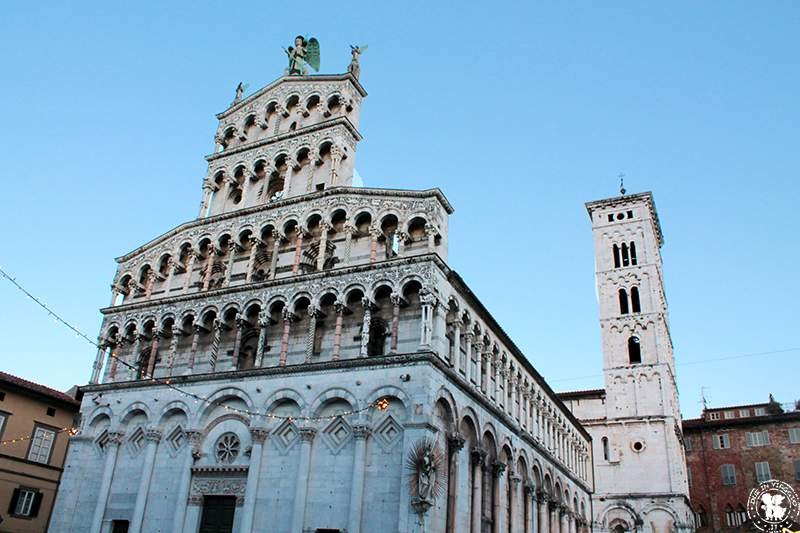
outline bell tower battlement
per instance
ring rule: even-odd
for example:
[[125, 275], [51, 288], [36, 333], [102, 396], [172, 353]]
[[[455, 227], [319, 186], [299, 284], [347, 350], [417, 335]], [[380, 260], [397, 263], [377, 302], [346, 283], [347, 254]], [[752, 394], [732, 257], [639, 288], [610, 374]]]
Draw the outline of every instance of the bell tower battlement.
[[240, 83], [234, 101], [228, 109], [217, 115], [219, 123], [215, 137], [215, 152], [207, 156], [208, 172], [203, 181], [203, 194], [198, 219], [340, 186], [352, 186], [355, 163], [356, 144], [361, 138], [358, 128], [361, 102], [367, 93], [351, 72], [339, 75], [284, 76], [249, 96], [243, 97], [244, 89]]

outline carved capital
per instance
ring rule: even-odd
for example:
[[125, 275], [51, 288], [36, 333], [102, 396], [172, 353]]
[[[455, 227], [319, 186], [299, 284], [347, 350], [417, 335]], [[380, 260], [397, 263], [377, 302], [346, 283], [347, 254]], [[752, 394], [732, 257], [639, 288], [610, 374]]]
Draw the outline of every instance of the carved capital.
[[356, 425], [352, 427], [353, 433], [355, 439], [362, 439], [362, 440], [367, 438], [371, 431], [369, 427], [365, 425]]
[[482, 463], [485, 459], [487, 455], [487, 451], [480, 447], [474, 447], [469, 451], [474, 462]]
[[125, 433], [121, 432], [108, 432], [107, 435], [107, 445], [119, 445], [123, 442]]
[[299, 432], [302, 440], [306, 442], [311, 442], [314, 438], [317, 431], [316, 429], [308, 427], [303, 428], [299, 428]]
[[450, 449], [457, 453], [462, 449], [466, 441], [465, 437], [461, 434], [457, 432], [453, 432], [448, 434], [447, 438]]
[[269, 435], [269, 431], [267, 429], [258, 427], [251, 427], [250, 432], [251, 436], [254, 443], [263, 443]]
[[290, 310], [286, 308], [284, 308], [282, 312], [283, 321], [288, 322], [286, 321], [291, 322], [297, 319], [297, 316]]
[[162, 431], [155, 429], [149, 429], [145, 431], [145, 439], [150, 441], [159, 442], [162, 438]]
[[507, 465], [501, 461], [496, 460], [492, 462], [491, 467], [492, 472], [495, 477], [499, 477], [505, 472]]

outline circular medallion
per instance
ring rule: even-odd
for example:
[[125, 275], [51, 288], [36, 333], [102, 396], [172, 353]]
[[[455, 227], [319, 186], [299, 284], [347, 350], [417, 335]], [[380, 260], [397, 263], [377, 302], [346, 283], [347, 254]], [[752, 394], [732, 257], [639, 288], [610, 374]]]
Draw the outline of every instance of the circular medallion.
[[777, 480], [769, 480], [752, 489], [748, 497], [747, 506], [748, 517], [756, 528], [764, 532], [780, 532], [784, 526], [789, 526], [798, 519], [800, 512], [800, 502], [797, 495], [791, 486], [784, 482]]

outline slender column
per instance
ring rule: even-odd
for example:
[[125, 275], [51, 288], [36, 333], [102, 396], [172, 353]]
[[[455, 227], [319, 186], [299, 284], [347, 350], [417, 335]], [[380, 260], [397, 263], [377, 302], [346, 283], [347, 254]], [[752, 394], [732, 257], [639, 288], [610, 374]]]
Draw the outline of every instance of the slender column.
[[447, 488], [449, 495], [449, 506], [447, 512], [451, 519], [448, 533], [459, 533], [457, 527], [457, 516], [458, 502], [461, 497], [458, 484], [459, 476], [459, 454], [465, 444], [465, 440], [464, 436], [456, 432], [448, 435], [447, 439], [450, 456], [450, 462], [449, 466], [450, 472]]
[[322, 271], [324, 267], [326, 256], [328, 233], [331, 228], [329, 224], [325, 223], [320, 225], [321, 231], [319, 245], [319, 250], [317, 258], [317, 262], [316, 267], [317, 271]]
[[106, 457], [98, 495], [97, 503], [94, 512], [91, 525], [90, 533], [100, 533], [108, 499], [117, 457], [119, 446], [122, 441], [123, 434], [118, 432], [109, 432], [107, 442], [105, 446]]
[[522, 529], [523, 533], [537, 533], [537, 517], [535, 513], [535, 487], [532, 482], [529, 481], [524, 484], [523, 492], [525, 500], [524, 516], [524, 525]]
[[451, 357], [451, 365], [457, 373], [460, 369], [460, 359], [461, 351], [460, 347], [461, 341], [461, 329], [462, 325], [460, 320], [456, 320], [453, 325], [453, 343], [454, 343], [452, 356]]
[[233, 242], [231, 242], [228, 249], [228, 260], [224, 278], [223, 286], [227, 287], [230, 285], [234, 264], [237, 245]]
[[243, 332], [247, 325], [246, 321], [242, 315], [237, 313], [235, 319], [235, 323], [236, 331], [234, 343], [234, 348], [232, 356], [234, 364], [238, 369], [238, 363], [241, 345], [241, 341]]
[[112, 306], [117, 305], [117, 299], [122, 292], [120, 288], [117, 285], [113, 284], [111, 286], [111, 290], [112, 294], [111, 299], [109, 306]]
[[509, 495], [510, 501], [507, 503], [510, 510], [509, 514], [510, 518], [510, 522], [507, 526], [507, 530], [513, 533], [519, 533], [520, 529], [520, 519], [519, 512], [520, 508], [519, 501], [519, 491], [521, 479], [519, 476], [513, 475], [509, 478], [510, 484], [510, 488]]
[[149, 300], [152, 294], [153, 287], [156, 279], [156, 275], [154, 271], [150, 270], [147, 275], [145, 283], [145, 300]]
[[212, 327], [212, 334], [213, 334], [209, 358], [210, 366], [212, 373], [215, 369], [218, 356], [221, 333], [223, 326], [222, 322], [217, 318], [215, 318]]
[[250, 283], [252, 280], [253, 270], [255, 265], [255, 261], [258, 248], [260, 241], [256, 238], [251, 236], [248, 241], [250, 245], [250, 248], [246, 270], [246, 283]]
[[189, 358], [187, 365], [187, 373], [191, 373], [193, 369], [196, 357], [197, 347], [198, 347], [199, 335], [202, 328], [198, 325], [196, 323], [193, 327], [193, 334]]
[[271, 259], [269, 275], [269, 279], [276, 279], [276, 272], [279, 254], [279, 249], [282, 238], [283, 238], [279, 232], [273, 230], [273, 243]]
[[177, 266], [176, 262], [171, 255], [167, 261], [167, 275], [164, 286], [164, 296], [169, 296], [171, 289], [174, 276]]
[[560, 533], [569, 533], [568, 519], [569, 519], [568, 515], [568, 511], [566, 509], [562, 504], [559, 508], [560, 516]]
[[206, 264], [204, 270], [202, 290], [206, 291], [209, 289], [213, 267], [214, 257], [216, 251], [213, 245], [209, 245], [207, 255]]
[[349, 515], [347, 533], [360, 533], [361, 529], [366, 458], [366, 440], [369, 434], [369, 427], [362, 425], [358, 425], [353, 427], [355, 449], [354, 453], [353, 468], [353, 479], [351, 487], [350, 504]]
[[330, 155], [331, 155], [330, 182], [331, 186], [335, 186], [338, 180], [339, 167], [343, 156], [342, 151], [338, 146], [334, 145], [331, 149]]
[[366, 298], [362, 298], [362, 302], [364, 311], [361, 335], [360, 357], [366, 357], [368, 354], [368, 349], [370, 333], [371, 317], [371, 310], [372, 304], [369, 299], [365, 297]]
[[377, 260], [377, 249], [378, 239], [381, 234], [380, 230], [376, 228], [371, 228], [369, 232], [370, 236], [370, 263], [375, 263]]
[[239, 530], [243, 532], [249, 532], [253, 530], [254, 514], [260, 474], [263, 451], [263, 446], [268, 434], [267, 430], [262, 428], [251, 428], [250, 431], [252, 438], [252, 447], [249, 466], [247, 476], [244, 500], [242, 511], [242, 517]]
[[181, 335], [183, 334], [183, 330], [178, 325], [173, 325], [171, 332], [168, 360], [168, 375], [171, 376], [175, 362], [178, 341]]
[[213, 179], [209, 176], [204, 179], [203, 184], [203, 194], [199, 212], [198, 214], [198, 218], [201, 218], [207, 215], [208, 210], [210, 201], [215, 185]]
[[203, 437], [203, 432], [187, 430], [185, 432], [188, 442], [185, 453], [183, 466], [180, 475], [180, 479], [178, 487], [177, 502], [173, 522], [172, 533], [183, 533], [191, 483], [192, 469], [194, 462], [200, 455], [199, 447]]
[[295, 244], [295, 248], [293, 261], [292, 268], [292, 275], [297, 275], [299, 272], [299, 266], [301, 258], [302, 246], [305, 232], [302, 228], [298, 226], [297, 230], [297, 234]]
[[122, 343], [122, 339], [117, 336], [115, 336], [112, 341], [111, 349], [109, 353], [109, 363], [107, 363], [109, 366], [109, 376], [108, 374], [109, 381], [114, 381], [116, 374], [118, 362], [118, 353]]
[[291, 323], [295, 317], [293, 313], [287, 309], [283, 309], [283, 315], [284, 327], [281, 342], [281, 350], [279, 360], [279, 366], [285, 366], [287, 363], [289, 340], [290, 328]]
[[481, 356], [480, 364], [481, 368], [480, 383], [480, 388], [482, 393], [486, 396], [488, 389], [488, 383], [489, 379], [488, 376], [490, 369], [490, 363], [491, 353], [488, 349], [481, 352], [480, 356]]
[[196, 254], [194, 250], [190, 250], [188, 254], [186, 265], [186, 276], [184, 281], [183, 292], [185, 294], [187, 293], [190, 286], [195, 262], [196, 258]]
[[152, 475], [157, 447], [162, 435], [160, 431], [153, 429], [146, 430], [145, 439], [147, 440], [143, 467], [131, 522], [130, 533], [141, 533], [144, 516]]
[[255, 361], [254, 366], [257, 368], [263, 366], [263, 359], [266, 342], [266, 332], [271, 320], [267, 312], [263, 310], [259, 314], [258, 318], [259, 336], [257, 344]]
[[560, 533], [560, 522], [558, 514], [558, 505], [553, 501], [549, 501], [549, 517], [550, 531], [554, 533]]
[[152, 378], [155, 369], [156, 359], [160, 338], [162, 334], [161, 330], [157, 330], [153, 332], [150, 351], [148, 360], [148, 364], [146, 374], [143, 378]]
[[292, 194], [293, 182], [293, 176], [295, 167], [297, 166], [297, 162], [287, 157], [286, 162], [287, 167], [286, 174], [284, 180], [284, 198], [288, 197]]
[[247, 200], [250, 193], [251, 185], [251, 179], [252, 175], [248, 169], [244, 169], [242, 176], [243, 180], [242, 185], [242, 194], [240, 204], [243, 207], [247, 206]]
[[420, 344], [420, 349], [425, 349], [430, 348], [432, 343], [433, 315], [434, 308], [437, 302], [436, 296], [427, 291], [421, 291], [420, 296], [420, 300], [422, 307], [421, 329]]
[[518, 381], [515, 375], [509, 380], [508, 379], [507, 385], [510, 389], [509, 412], [513, 419], [519, 422], [519, 412], [517, 398], [517, 387]]
[[342, 260], [343, 266], [347, 266], [350, 262], [352, 250], [352, 240], [353, 236], [357, 229], [348, 223], [345, 223], [344, 229], [345, 235], [345, 245], [343, 261]]
[[300, 428], [301, 442], [300, 458], [296, 480], [296, 487], [290, 532], [299, 532], [303, 531], [306, 502], [309, 474], [311, 449], [316, 430], [312, 428]]
[[343, 318], [345, 307], [343, 303], [337, 301], [334, 305], [336, 317], [334, 336], [334, 345], [333, 349], [332, 360], [339, 360], [341, 353], [341, 342]]
[[101, 371], [102, 370], [103, 360], [106, 356], [106, 351], [108, 350], [109, 344], [107, 340], [100, 337], [98, 337], [97, 346], [98, 344], [98, 349], [94, 363], [89, 383], [94, 385], [98, 382]]
[[424, 230], [425, 228], [425, 233], [427, 237], [428, 250], [429, 254], [435, 251], [435, 237], [437, 233], [435, 226], [431, 224], [426, 224]]
[[390, 353], [397, 353], [398, 342], [400, 307], [403, 300], [401, 294], [393, 293], [390, 298], [393, 308], [391, 330]]
[[469, 332], [465, 335], [466, 339], [466, 361], [465, 376], [468, 383], [469, 383], [472, 377], [472, 350], [474, 337], [474, 333]]
[[541, 488], [537, 493], [537, 501], [538, 529], [537, 533], [549, 533], [548, 510], [548, 502], [546, 497]]
[[396, 236], [398, 240], [398, 256], [404, 256], [406, 244], [409, 238], [408, 234], [404, 232], [396, 232]]
[[506, 467], [505, 463], [496, 460], [492, 465], [492, 474], [494, 478], [493, 489], [493, 533], [501, 533], [502, 529], [501, 528], [504, 521], [502, 515], [501, 496], [502, 476]]
[[482, 491], [483, 481], [482, 477], [483, 471], [483, 465], [487, 452], [480, 448], [473, 448], [471, 451], [473, 463], [472, 464], [473, 473], [472, 480], [472, 508], [471, 533], [482, 533]]
[[132, 350], [132, 362], [131, 366], [129, 370], [130, 376], [130, 380], [136, 379], [137, 367], [139, 360], [141, 340], [144, 339], [142, 335], [135, 331], [134, 330], [133, 336], [134, 338]]
[[309, 325], [306, 342], [305, 357], [305, 363], [310, 363], [312, 362], [315, 337], [316, 335], [317, 319], [319, 312], [312, 304], [308, 309], [309, 319]]

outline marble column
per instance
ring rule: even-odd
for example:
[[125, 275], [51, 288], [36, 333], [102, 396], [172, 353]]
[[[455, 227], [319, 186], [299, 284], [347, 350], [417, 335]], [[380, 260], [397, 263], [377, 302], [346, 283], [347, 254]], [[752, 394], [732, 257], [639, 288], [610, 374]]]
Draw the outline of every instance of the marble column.
[[433, 326], [433, 314], [434, 308], [437, 304], [437, 297], [428, 291], [424, 290], [420, 292], [420, 301], [422, 310], [420, 334], [420, 350], [426, 350], [432, 348]]
[[192, 473], [192, 467], [196, 458], [200, 457], [200, 452], [199, 447], [203, 437], [203, 432], [187, 430], [185, 433], [187, 441], [183, 465], [178, 486], [177, 501], [173, 522], [172, 533], [183, 533], [188, 501], [190, 492]]
[[250, 463], [248, 469], [242, 516], [239, 530], [243, 532], [249, 532], [253, 530], [254, 515], [256, 503], [263, 451], [263, 446], [268, 434], [267, 429], [254, 427], [250, 431], [252, 439], [252, 447], [250, 457]]
[[183, 333], [181, 326], [173, 325], [171, 329], [171, 333], [169, 350], [168, 361], [168, 376], [172, 375], [175, 362], [176, 355], [178, 342], [180, 337]]
[[109, 344], [107, 340], [99, 336], [97, 342], [98, 349], [94, 363], [89, 383], [94, 384], [98, 383], [103, 364], [103, 360], [106, 356], [106, 352], [109, 348]]
[[118, 356], [122, 341], [119, 336], [115, 336], [112, 341], [111, 348], [109, 352], [109, 359], [107, 365], [109, 369], [108, 372], [108, 378], [110, 382], [115, 380], [118, 363]]
[[97, 502], [94, 511], [91, 526], [90, 533], [100, 533], [108, 500], [119, 448], [123, 437], [123, 433], [115, 432], [109, 432], [104, 451], [106, 455], [98, 495]]
[[270, 264], [269, 279], [275, 280], [276, 276], [276, 271], [278, 262], [279, 254], [279, 250], [280, 244], [283, 238], [279, 232], [274, 231], [272, 232], [273, 238], [273, 242], [271, 258]]
[[316, 431], [314, 428], [300, 428], [301, 442], [301, 448], [298, 469], [298, 473], [296, 477], [296, 486], [290, 532], [302, 532], [304, 527], [305, 510], [310, 469], [310, 463], [312, 444]]
[[228, 261], [226, 266], [223, 284], [224, 287], [229, 287], [233, 273], [233, 269], [234, 265], [237, 246], [234, 242], [230, 242], [228, 249], [227, 256]]
[[148, 429], [145, 434], [146, 444], [144, 463], [143, 467], [131, 522], [130, 533], [140, 533], [142, 529], [147, 500], [149, 492], [157, 448], [162, 436], [161, 431], [154, 429]]
[[193, 334], [190, 351], [189, 358], [187, 365], [187, 374], [191, 373], [194, 367], [198, 345], [200, 331], [202, 330], [201, 326], [194, 324], [193, 327]]
[[210, 369], [211, 373], [215, 371], [216, 363], [217, 362], [223, 324], [218, 318], [213, 320], [212, 331], [212, 339], [209, 356]]
[[502, 503], [502, 495], [506, 492], [505, 489], [501, 490], [503, 486], [502, 478], [506, 468], [506, 464], [499, 461], [492, 462], [492, 475], [494, 479], [493, 486], [493, 533], [501, 533], [505, 520]]
[[234, 366], [237, 370], [241, 346], [241, 342], [243, 333], [248, 324], [245, 318], [241, 314], [237, 313], [235, 317], [235, 325], [236, 331], [235, 335], [233, 352], [232, 357]]
[[191, 284], [191, 280], [193, 272], [195, 260], [196, 260], [196, 253], [191, 249], [188, 254], [187, 261], [185, 268], [185, 276], [183, 290], [183, 294], [186, 294]]
[[252, 280], [253, 270], [255, 265], [255, 261], [260, 241], [255, 237], [251, 236], [248, 240], [250, 247], [246, 269], [246, 277], [245, 279], [246, 283], [250, 283]]
[[323, 271], [326, 257], [328, 234], [331, 228], [329, 224], [324, 223], [320, 225], [320, 234], [319, 249], [317, 259], [316, 267], [317, 271]]
[[332, 148], [330, 153], [331, 157], [330, 178], [330, 182], [331, 186], [335, 186], [338, 181], [339, 166], [343, 157], [343, 153], [339, 147], [334, 145]]
[[347, 266], [350, 262], [352, 250], [352, 240], [353, 236], [356, 232], [356, 228], [348, 223], [346, 222], [344, 226], [345, 238], [344, 256], [342, 262], [342, 266]]
[[292, 312], [284, 308], [283, 315], [284, 326], [281, 341], [281, 350], [279, 358], [279, 365], [284, 367], [287, 363], [291, 322], [294, 320], [295, 316]]
[[167, 262], [167, 275], [164, 286], [164, 296], [169, 296], [172, 286], [172, 284], [177, 267], [176, 262], [171, 255]]
[[342, 332], [343, 318], [345, 307], [343, 303], [337, 301], [334, 305], [336, 315], [334, 337], [334, 342], [332, 360], [339, 360], [341, 353], [341, 346]]
[[537, 493], [537, 501], [538, 529], [537, 533], [549, 533], [548, 506], [548, 501], [543, 491], [539, 490]]
[[447, 443], [450, 456], [449, 471], [450, 469], [447, 488], [448, 492], [448, 508], [447, 512], [451, 519], [449, 531], [446, 533], [459, 533], [457, 525], [457, 511], [459, 507], [459, 501], [461, 497], [459, 483], [459, 455], [465, 443], [465, 437], [459, 433], [455, 432], [447, 435]]
[[137, 378], [137, 367], [139, 363], [140, 350], [141, 342], [144, 337], [139, 333], [134, 331], [133, 336], [134, 337], [132, 349], [132, 358], [131, 366], [129, 369], [130, 376], [130, 380], [133, 380]]
[[461, 330], [462, 325], [460, 320], [455, 320], [453, 324], [453, 348], [450, 362], [455, 372], [459, 372], [460, 370], [461, 348], [460, 350]]
[[258, 368], [262, 367], [266, 343], [266, 332], [271, 320], [267, 312], [263, 310], [258, 315], [259, 338], [258, 336], [254, 367]]
[[474, 333], [468, 331], [465, 336], [465, 347], [466, 351], [465, 366], [465, 377], [467, 382], [470, 383], [472, 376], [472, 351], [473, 347]]
[[293, 262], [291, 271], [293, 276], [299, 274], [299, 267], [301, 259], [302, 251], [302, 247], [305, 233], [303, 229], [298, 226], [297, 229], [297, 234], [295, 242], [295, 246]]
[[371, 319], [371, 312], [372, 302], [367, 298], [362, 298], [362, 303], [364, 311], [361, 334], [360, 357], [367, 357], [368, 353]]
[[482, 500], [483, 478], [483, 466], [487, 453], [486, 451], [480, 448], [471, 449], [473, 477], [472, 475], [472, 508], [471, 533], [482, 533]]
[[565, 506], [561, 505], [559, 509], [560, 515], [560, 533], [569, 533], [569, 527], [568, 523], [569, 519], [569, 513]]
[[154, 271], [150, 270], [147, 275], [145, 283], [145, 300], [149, 300], [152, 295], [152, 292], [156, 278], [156, 274]]
[[375, 263], [377, 260], [377, 251], [378, 239], [381, 234], [380, 230], [376, 228], [371, 228], [369, 232], [370, 236], [370, 263]]
[[366, 441], [369, 434], [369, 430], [368, 426], [362, 425], [355, 425], [353, 429], [355, 447], [353, 467], [353, 475], [351, 488], [349, 515], [347, 533], [360, 533], [361, 528], [366, 462]]
[[513, 533], [520, 533], [520, 518], [519, 513], [520, 509], [519, 492], [521, 478], [513, 473], [509, 479], [510, 485], [509, 495], [510, 501], [508, 502], [510, 522], [508, 525], [507, 530]]
[[304, 363], [311, 363], [313, 359], [317, 322], [319, 311], [312, 305], [308, 307], [309, 325], [306, 342]]
[[525, 504], [523, 513], [524, 523], [522, 530], [525, 533], [537, 533], [537, 525], [536, 514], [534, 513], [535, 491], [535, 486], [529, 481], [525, 483], [523, 488], [524, 500]]
[[146, 373], [147, 374], [141, 377], [146, 378], [152, 378], [154, 374], [157, 353], [159, 345], [160, 338], [162, 334], [160, 330], [155, 330], [152, 335], [151, 345]]
[[391, 341], [390, 342], [390, 353], [397, 353], [398, 345], [400, 307], [403, 300], [402, 296], [394, 292], [390, 297], [392, 305]]
[[206, 263], [204, 269], [202, 290], [207, 291], [210, 286], [211, 277], [213, 270], [213, 266], [214, 258], [216, 251], [213, 245], [209, 245], [207, 253]]
[[198, 218], [204, 218], [207, 214], [210, 202], [215, 186], [213, 179], [210, 177], [206, 177], [203, 182], [203, 194], [199, 212]]

